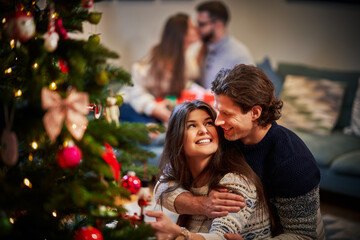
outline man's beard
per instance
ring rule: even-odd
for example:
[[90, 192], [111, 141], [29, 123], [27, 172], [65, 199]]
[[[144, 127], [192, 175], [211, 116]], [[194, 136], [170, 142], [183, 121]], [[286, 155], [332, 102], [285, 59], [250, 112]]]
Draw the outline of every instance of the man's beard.
[[208, 43], [213, 39], [214, 35], [214, 31], [209, 32], [208, 34], [201, 36], [202, 42], [206, 44]]

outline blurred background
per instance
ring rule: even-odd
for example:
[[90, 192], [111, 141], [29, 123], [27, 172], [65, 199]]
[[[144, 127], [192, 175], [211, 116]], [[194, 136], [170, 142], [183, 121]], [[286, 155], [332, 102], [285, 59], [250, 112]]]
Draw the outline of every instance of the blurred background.
[[[349, 1], [343, 0], [324, 0], [320, 1], [304, 0], [224, 0], [231, 12], [231, 17], [228, 29], [230, 33], [249, 48], [256, 63], [261, 62], [265, 57], [269, 57], [273, 67], [277, 66], [278, 62], [288, 62], [301, 63], [317, 67], [346, 70], [360, 70], [360, 0]], [[95, 4], [93, 10], [103, 13], [101, 21], [98, 25], [84, 24], [84, 32], [75, 37], [86, 38], [93, 33], [100, 33], [101, 43], [110, 49], [115, 51], [121, 56], [116, 63], [129, 71], [133, 62], [139, 60], [147, 54], [151, 47], [157, 43], [160, 37], [161, 30], [167, 18], [177, 12], [184, 12], [189, 14], [196, 23], [196, 6], [204, 0], [110, 0]]]

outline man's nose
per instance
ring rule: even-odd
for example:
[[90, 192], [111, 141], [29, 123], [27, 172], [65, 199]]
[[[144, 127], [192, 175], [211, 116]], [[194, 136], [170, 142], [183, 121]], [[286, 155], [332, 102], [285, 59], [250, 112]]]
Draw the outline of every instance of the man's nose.
[[224, 124], [225, 122], [222, 118], [220, 114], [218, 114], [216, 118], [215, 123], [216, 126], [220, 126]]

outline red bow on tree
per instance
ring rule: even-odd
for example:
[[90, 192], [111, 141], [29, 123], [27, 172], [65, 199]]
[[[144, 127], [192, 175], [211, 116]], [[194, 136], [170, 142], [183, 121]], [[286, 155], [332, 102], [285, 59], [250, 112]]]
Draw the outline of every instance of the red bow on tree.
[[104, 161], [108, 163], [112, 169], [114, 176], [115, 180], [118, 181], [119, 181], [120, 177], [120, 170], [121, 164], [117, 161], [116, 156], [114, 152], [112, 147], [107, 143], [105, 141], [105, 148], [106, 148], [102, 155], [102, 157], [104, 160]]

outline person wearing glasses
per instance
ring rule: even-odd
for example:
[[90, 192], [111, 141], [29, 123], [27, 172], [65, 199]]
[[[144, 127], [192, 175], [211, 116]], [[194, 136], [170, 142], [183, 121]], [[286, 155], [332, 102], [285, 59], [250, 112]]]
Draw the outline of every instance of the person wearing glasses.
[[210, 89], [211, 83], [215, 78], [219, 70], [223, 68], [231, 68], [238, 64], [254, 65], [254, 61], [247, 47], [236, 39], [228, 34], [227, 29], [227, 25], [230, 19], [230, 14], [226, 6], [220, 1], [206, 1], [198, 5], [196, 9], [197, 11], [197, 18], [199, 33], [203, 43], [202, 56], [202, 61], [200, 85], [207, 89]]

